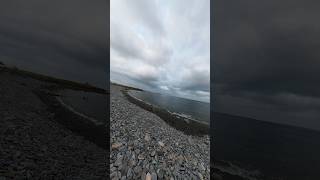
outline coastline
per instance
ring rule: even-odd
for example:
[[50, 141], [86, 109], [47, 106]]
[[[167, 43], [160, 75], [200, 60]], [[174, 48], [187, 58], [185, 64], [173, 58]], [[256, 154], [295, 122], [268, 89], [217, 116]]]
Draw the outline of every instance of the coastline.
[[129, 94], [128, 89], [127, 91], [126, 89], [122, 91], [126, 98], [132, 103], [133, 103], [146, 110], [157, 115], [171, 126], [178, 130], [183, 132], [188, 135], [198, 136], [207, 135], [209, 134], [209, 124], [203, 123], [190, 118], [184, 117], [178, 114], [170, 112], [170, 111], [148, 103], [133, 96]]
[[87, 91], [103, 94], [109, 94], [108, 90], [96, 87], [87, 83], [83, 83], [62, 79], [53, 77], [28, 71], [16, 68], [17, 67], [9, 67], [0, 64], [0, 72], [5, 72], [16, 75], [17, 76], [23, 77], [27, 77], [44, 83], [44, 87], [51, 88], [51, 90], [56, 90], [69, 89]]
[[72, 109], [68, 106], [63, 103], [61, 99], [59, 102], [59, 97], [50, 96], [49, 93], [45, 91], [35, 91], [35, 94], [41, 99], [44, 104], [46, 104], [50, 111], [54, 113], [56, 121], [70, 130], [75, 133], [94, 143], [100, 147], [106, 150], [108, 146], [106, 139], [108, 137], [106, 125], [100, 122], [96, 123], [96, 120], [91, 120], [92, 118], [86, 116]]
[[130, 102], [122, 91], [128, 89], [111, 83], [111, 89], [110, 93], [111, 105], [110, 114], [111, 146], [110, 167], [111, 179], [119, 179], [123, 178], [132, 179], [144, 179], [148, 173], [153, 177], [159, 179], [210, 179], [210, 147], [209, 135], [197, 136], [188, 135], [174, 128], [157, 115], [151, 112], [146, 110], [135, 104]]
[[[77, 133], [64, 124], [74, 122], [77, 127], [81, 117], [75, 114], [59, 104], [53, 104], [40, 98], [37, 93], [44, 93], [42, 98], [54, 100], [59, 95], [57, 90], [68, 88], [82, 89], [91, 90], [102, 93], [107, 93], [92, 87], [75, 83], [60, 81], [52, 81], [40, 75], [39, 78], [35, 78], [36, 74], [30, 76], [21, 70], [8, 68], [2, 66], [0, 69], [0, 94], [1, 98], [0, 107], [0, 131], [1, 135], [0, 140], [0, 178], [4, 178], [43, 179], [47, 178], [64, 179], [72, 179], [76, 178], [81, 179], [96, 179], [109, 177], [108, 173], [108, 169], [105, 164], [108, 158], [106, 150], [102, 147], [107, 145], [106, 136], [100, 138], [100, 144], [94, 141], [95, 136], [91, 134], [98, 131], [88, 132], [87, 136]], [[104, 132], [102, 136], [107, 133], [106, 128], [103, 126]], [[51, 108], [56, 108], [60, 111], [55, 111]], [[85, 127], [92, 127], [90, 125]]]

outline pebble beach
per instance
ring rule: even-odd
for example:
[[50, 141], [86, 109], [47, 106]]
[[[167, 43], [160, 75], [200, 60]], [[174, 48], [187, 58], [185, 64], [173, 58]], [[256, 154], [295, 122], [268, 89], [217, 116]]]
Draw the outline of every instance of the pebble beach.
[[153, 113], [149, 112], [130, 102], [126, 98], [123, 93], [124, 87], [112, 84], [110, 92], [110, 135], [111, 139], [110, 150], [110, 178], [114, 180], [119, 179], [145, 179], [149, 180], [164, 179], [210, 179], [210, 143], [208, 135], [198, 136], [194, 136], [188, 135], [170, 126], [163, 120]]
[[7, 71], [1, 68], [0, 71], [0, 135], [0, 180], [11, 179], [108, 179], [108, 169], [106, 165], [107, 157], [107, 153], [106, 149], [101, 148], [94, 143], [75, 133], [56, 121], [56, 116], [54, 112], [49, 111], [47, 105], [41, 101], [39, 97], [33, 91], [43, 89], [43, 87], [51, 84], [28, 77], [24, 77]]

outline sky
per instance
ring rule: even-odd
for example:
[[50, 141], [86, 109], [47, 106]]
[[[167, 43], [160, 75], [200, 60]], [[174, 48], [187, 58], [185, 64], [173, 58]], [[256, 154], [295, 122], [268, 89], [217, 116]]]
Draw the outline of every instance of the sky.
[[320, 2], [309, 0], [302, 1], [298, 0], [273, 0], [265, 1], [245, 0], [241, 1], [235, 0], [215, 1], [214, 8], [215, 21], [214, 26], [214, 50], [213, 59], [214, 87], [213, 106], [215, 111], [248, 117], [262, 120], [288, 124], [320, 130], [320, 51], [320, 25], [319, 21], [320, 13]]
[[144, 0], [111, 0], [110, 5], [110, 78], [112, 82], [133, 86], [146, 90], [206, 102], [210, 101], [210, 0]]
[[57, 77], [80, 82], [84, 82], [104, 88], [109, 84], [109, 49], [108, 45], [109, 31], [109, 7], [105, 0], [41, 0], [10, 0], [10, 1], [0, 1], [0, 61], [5, 63], [5, 64], [32, 71]]

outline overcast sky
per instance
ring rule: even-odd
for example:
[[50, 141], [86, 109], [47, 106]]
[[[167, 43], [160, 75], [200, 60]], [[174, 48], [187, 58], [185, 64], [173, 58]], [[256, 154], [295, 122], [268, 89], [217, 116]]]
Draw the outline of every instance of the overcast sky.
[[209, 0], [121, 0], [111, 0], [110, 27], [110, 71], [111, 81], [161, 93], [167, 93], [171, 95], [192, 99], [209, 102], [210, 97], [210, 13]]
[[81, 82], [85, 82], [105, 88], [109, 80], [109, 67], [108, 56], [109, 58], [107, 43], [109, 35], [109, 7], [105, 0], [12, 0], [8, 1], [0, 1], [0, 61], [10, 65], [14, 65], [21, 68], [53, 76]]
[[316, 129], [320, 129], [320, 38], [320, 24], [319, 20], [320, 14], [320, 1], [306, 0], [272, 0], [266, 1], [246, 0], [240, 1], [234, 0], [215, 1], [214, 8], [215, 23], [214, 28], [214, 52], [213, 56], [214, 78], [214, 94], [213, 99], [215, 111], [244, 116], [262, 120], [295, 125]]

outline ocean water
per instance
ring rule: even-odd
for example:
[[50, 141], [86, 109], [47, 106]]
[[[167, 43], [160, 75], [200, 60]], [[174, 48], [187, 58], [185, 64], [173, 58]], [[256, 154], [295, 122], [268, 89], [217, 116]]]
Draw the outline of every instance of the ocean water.
[[97, 120], [104, 123], [108, 120], [109, 107], [107, 106], [109, 105], [108, 100], [109, 96], [106, 94], [101, 94], [93, 92], [89, 92], [72, 90], [63, 90], [61, 93], [62, 97], [61, 98], [63, 102], [74, 109], [78, 112], [88, 116]]
[[208, 103], [181, 98], [167, 95], [163, 94], [155, 93], [144, 91], [139, 91], [131, 90], [128, 94], [148, 103], [161, 108], [169, 110], [170, 112], [179, 114], [179, 115], [194, 119], [209, 124], [210, 120], [210, 103]]
[[[230, 170], [237, 174], [247, 175], [251, 173], [252, 177], [259, 177], [256, 179], [286, 179], [290, 180], [301, 179], [315, 180], [320, 178], [320, 132], [303, 128], [266, 122], [247, 118], [228, 115], [226, 114], [214, 113], [213, 118], [213, 155], [215, 160], [230, 164], [222, 168]], [[217, 168], [221, 163], [216, 163]]]

